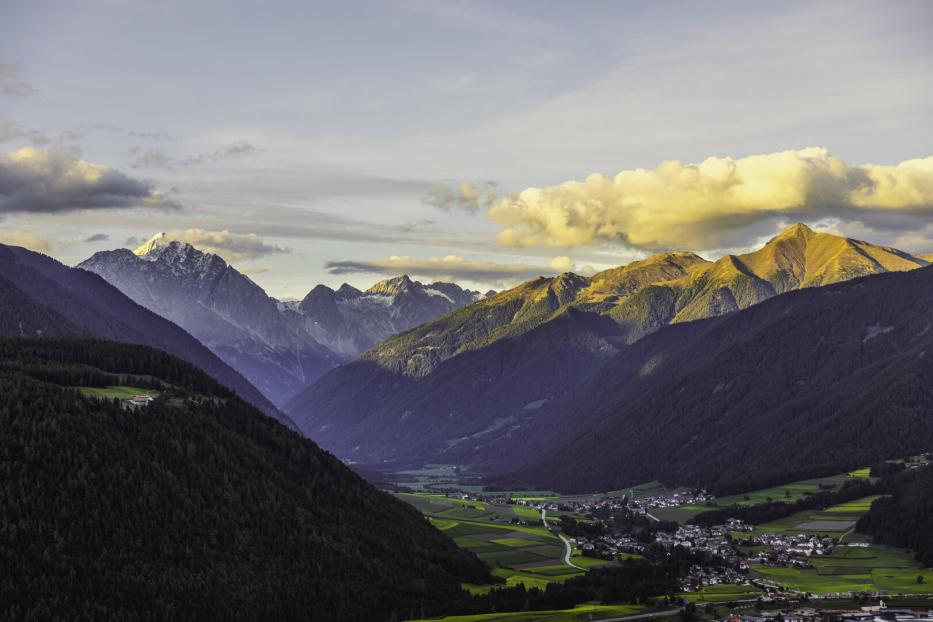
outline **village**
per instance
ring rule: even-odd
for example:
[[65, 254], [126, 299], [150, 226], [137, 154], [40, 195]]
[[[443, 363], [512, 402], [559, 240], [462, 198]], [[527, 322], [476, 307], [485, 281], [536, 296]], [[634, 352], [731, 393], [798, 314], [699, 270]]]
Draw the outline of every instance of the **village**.
[[753, 615], [749, 614], [740, 614], [722, 618], [716, 622], [930, 622], [933, 618], [933, 610], [925, 607], [888, 607], [884, 600], [880, 600], [878, 605], [868, 605], [855, 608], [823, 609], [808, 606], [792, 607], [757, 612]]

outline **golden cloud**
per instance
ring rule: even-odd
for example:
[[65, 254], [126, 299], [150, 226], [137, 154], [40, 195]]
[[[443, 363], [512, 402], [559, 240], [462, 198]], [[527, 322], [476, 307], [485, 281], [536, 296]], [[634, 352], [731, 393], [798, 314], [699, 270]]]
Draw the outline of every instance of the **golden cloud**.
[[22, 247], [34, 251], [44, 253], [50, 253], [53, 249], [53, 244], [47, 240], [36, 234], [18, 229], [9, 230], [0, 231], [0, 243], [9, 245]]
[[821, 147], [736, 158], [711, 157], [696, 165], [667, 160], [654, 169], [625, 170], [612, 177], [593, 173], [583, 181], [569, 181], [553, 187], [530, 188], [499, 201], [486, 212], [489, 218], [503, 227], [496, 240], [503, 245], [524, 247], [537, 246], [564, 248], [617, 242], [648, 250], [680, 248], [707, 249], [719, 247], [729, 233], [770, 218], [855, 217], [867, 210], [933, 210], [933, 157], [906, 161], [894, 166], [850, 165]]

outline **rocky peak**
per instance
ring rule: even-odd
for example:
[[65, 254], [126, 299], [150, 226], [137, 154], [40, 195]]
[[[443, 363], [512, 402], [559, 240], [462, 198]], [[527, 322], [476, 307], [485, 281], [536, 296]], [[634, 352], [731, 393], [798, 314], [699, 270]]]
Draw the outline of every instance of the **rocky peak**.
[[809, 227], [803, 223], [797, 223], [789, 227], [769, 241], [768, 244], [789, 240], [798, 240], [805, 243], [811, 239], [817, 234]]
[[420, 286], [420, 284], [412, 281], [408, 275], [403, 275], [378, 282], [367, 290], [367, 293], [373, 294], [392, 295], [396, 295], [402, 293], [407, 293]]
[[343, 283], [336, 292], [336, 297], [339, 299], [344, 300], [356, 298], [362, 295], [362, 291], [346, 283]]

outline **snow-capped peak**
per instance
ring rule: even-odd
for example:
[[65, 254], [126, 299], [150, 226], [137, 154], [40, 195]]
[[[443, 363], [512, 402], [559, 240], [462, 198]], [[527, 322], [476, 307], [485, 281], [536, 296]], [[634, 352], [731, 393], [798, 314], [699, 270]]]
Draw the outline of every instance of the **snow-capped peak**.
[[133, 251], [136, 256], [146, 256], [169, 245], [171, 241], [168, 237], [165, 232], [160, 232], [153, 236], [144, 244]]
[[195, 263], [205, 265], [219, 259], [218, 256], [198, 250], [189, 243], [171, 239], [164, 233], [159, 233], [154, 236], [143, 245], [132, 252], [141, 259], [152, 262], [159, 261], [164, 263], [175, 264], [187, 263], [189, 259]]

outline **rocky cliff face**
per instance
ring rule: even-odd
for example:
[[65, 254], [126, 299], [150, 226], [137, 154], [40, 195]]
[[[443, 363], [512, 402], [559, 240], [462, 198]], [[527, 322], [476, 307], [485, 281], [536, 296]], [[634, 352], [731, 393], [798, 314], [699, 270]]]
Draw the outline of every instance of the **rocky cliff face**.
[[348, 356], [354, 356], [395, 334], [403, 332], [481, 299], [482, 295], [474, 291], [465, 290], [455, 284], [439, 282], [425, 285], [405, 275], [377, 283], [364, 292], [345, 284], [335, 291], [319, 284], [302, 300], [297, 309], [303, 316], [306, 329], [319, 341], [335, 352]]

